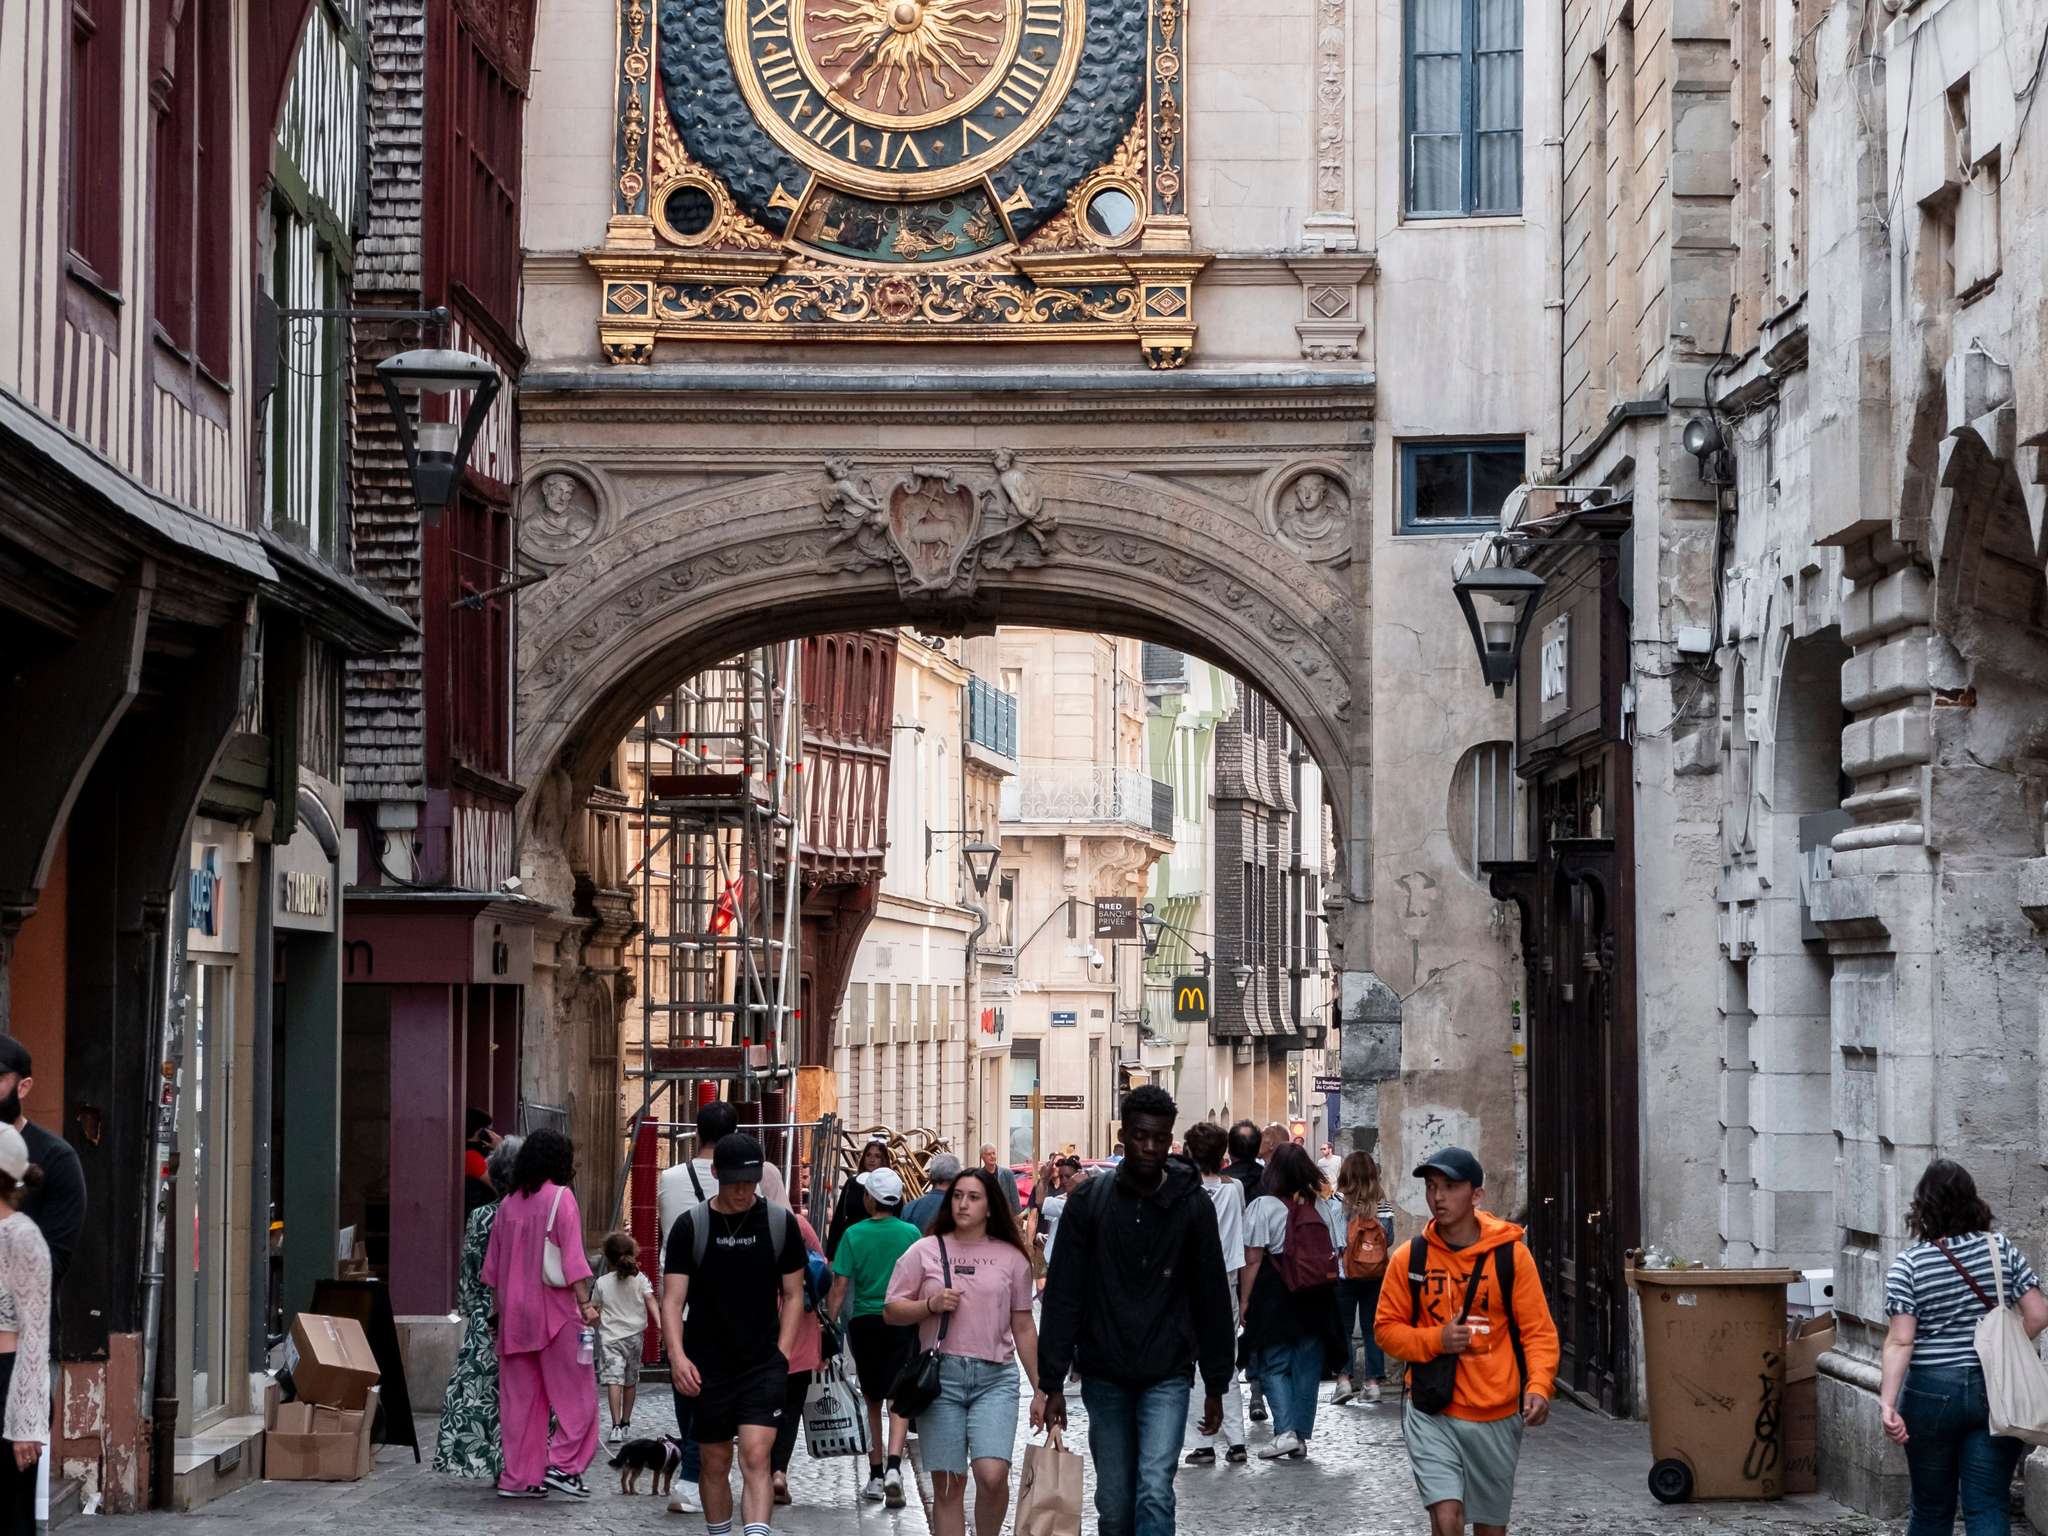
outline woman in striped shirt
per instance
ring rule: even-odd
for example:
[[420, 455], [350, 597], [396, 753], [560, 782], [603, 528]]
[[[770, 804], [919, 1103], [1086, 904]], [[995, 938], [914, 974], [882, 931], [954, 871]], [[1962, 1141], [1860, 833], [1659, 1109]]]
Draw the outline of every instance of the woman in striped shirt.
[[1891, 1321], [1884, 1346], [1880, 1404], [1886, 1435], [1905, 1448], [1910, 1483], [1910, 1518], [1906, 1536], [1949, 1536], [1960, 1501], [1967, 1536], [2008, 1536], [2012, 1477], [2025, 1446], [2016, 1438], [1990, 1435], [1985, 1381], [1974, 1346], [1974, 1329], [1995, 1301], [2000, 1266], [2007, 1305], [2017, 1305], [2030, 1338], [2048, 1328], [2048, 1302], [2027, 1259], [1994, 1226], [1993, 1217], [1968, 1171], [1953, 1161], [1939, 1158], [1926, 1167], [1905, 1218], [1914, 1241], [1895, 1258], [1886, 1278], [1886, 1309]]

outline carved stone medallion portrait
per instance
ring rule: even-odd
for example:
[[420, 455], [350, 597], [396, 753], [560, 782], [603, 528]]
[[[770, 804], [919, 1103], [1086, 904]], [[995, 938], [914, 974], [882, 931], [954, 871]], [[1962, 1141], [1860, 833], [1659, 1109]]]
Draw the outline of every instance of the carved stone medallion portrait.
[[1352, 544], [1352, 498], [1344, 477], [1333, 468], [1317, 465], [1279, 476], [1268, 512], [1270, 530], [1281, 540], [1310, 559], [1338, 561], [1348, 557]]
[[602, 522], [598, 492], [583, 472], [557, 465], [546, 467], [529, 481], [523, 496], [519, 539], [521, 551], [540, 563], [558, 563], [570, 557], [596, 534]]

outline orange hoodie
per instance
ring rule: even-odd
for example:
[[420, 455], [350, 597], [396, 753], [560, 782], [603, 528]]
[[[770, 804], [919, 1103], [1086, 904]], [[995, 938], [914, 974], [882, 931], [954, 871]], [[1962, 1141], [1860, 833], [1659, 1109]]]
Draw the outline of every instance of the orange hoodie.
[[[1439, 1235], [1434, 1219], [1425, 1227], [1426, 1257], [1422, 1284], [1422, 1322], [1414, 1324], [1409, 1265], [1411, 1245], [1403, 1242], [1391, 1252], [1373, 1326], [1376, 1342], [1389, 1355], [1412, 1364], [1426, 1363], [1441, 1354], [1441, 1330], [1458, 1312], [1475, 1263], [1484, 1265], [1467, 1321], [1475, 1332], [1459, 1363], [1449, 1417], [1476, 1422], [1499, 1420], [1519, 1410], [1518, 1373], [1508, 1328], [1509, 1304], [1519, 1325], [1527, 1369], [1527, 1390], [1552, 1398], [1559, 1357], [1558, 1338], [1533, 1257], [1522, 1241], [1523, 1228], [1480, 1210], [1478, 1239], [1462, 1249], [1452, 1250]], [[1514, 1295], [1504, 1305], [1494, 1250], [1514, 1244]]]

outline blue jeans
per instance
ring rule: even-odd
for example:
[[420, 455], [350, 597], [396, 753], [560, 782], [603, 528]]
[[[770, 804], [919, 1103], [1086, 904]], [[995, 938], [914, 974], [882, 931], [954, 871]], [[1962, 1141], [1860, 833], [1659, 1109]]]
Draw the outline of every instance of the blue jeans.
[[1100, 1536], [1174, 1536], [1176, 1525], [1174, 1479], [1185, 1430], [1192, 1374], [1182, 1374], [1149, 1384], [1129, 1385], [1085, 1375], [1080, 1388], [1089, 1423], [1089, 1442], [1096, 1478], [1095, 1498]]
[[701, 1454], [699, 1444], [691, 1433], [693, 1415], [694, 1399], [672, 1388], [677, 1426], [677, 1436], [683, 1449], [677, 1475], [683, 1481], [693, 1484], [700, 1482]]
[[1323, 1358], [1323, 1339], [1317, 1334], [1267, 1346], [1259, 1352], [1259, 1371], [1272, 1415], [1273, 1432], [1275, 1436], [1291, 1431], [1306, 1443], [1314, 1431]]
[[1949, 1536], [1960, 1501], [1966, 1536], [2006, 1536], [2010, 1529], [2010, 1492], [2024, 1445], [2016, 1438], [1991, 1435], [1988, 1430], [1988, 1406], [1983, 1375], [1976, 1365], [1940, 1368], [1910, 1367], [1897, 1406], [1909, 1433], [1905, 1449], [1910, 1481], [1910, 1517], [1906, 1536]]
[[[1338, 1323], [1344, 1341], [1349, 1374], [1354, 1388], [1360, 1387], [1367, 1381], [1379, 1382], [1386, 1373], [1385, 1357], [1374, 1339], [1374, 1322], [1384, 1275], [1365, 1279], [1339, 1279], [1336, 1290]], [[1362, 1345], [1355, 1348], [1352, 1343], [1354, 1328], [1362, 1335]]]

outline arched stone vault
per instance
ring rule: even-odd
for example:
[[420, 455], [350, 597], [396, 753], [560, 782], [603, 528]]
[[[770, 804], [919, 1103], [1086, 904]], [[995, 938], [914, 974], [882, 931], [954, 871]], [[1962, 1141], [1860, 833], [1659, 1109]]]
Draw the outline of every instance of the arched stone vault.
[[[577, 807], [620, 738], [660, 690], [736, 649], [834, 629], [906, 622], [951, 632], [1030, 622], [1129, 634], [1197, 653], [1243, 675], [1284, 710], [1325, 773], [1339, 838], [1346, 969], [1364, 968], [1369, 788], [1365, 555], [1369, 548], [1371, 379], [1357, 374], [1143, 374], [1054, 369], [952, 382], [893, 374], [819, 380], [818, 371], [764, 385], [760, 369], [713, 388], [705, 373], [527, 377], [523, 382], [522, 554], [552, 569], [520, 597], [516, 770], [528, 793], [524, 841], [544, 900], [566, 874]], [[982, 547], [954, 557], [957, 577], [923, 588], [880, 533], [849, 526], [849, 503], [900, 484], [952, 485], [982, 509]]]

